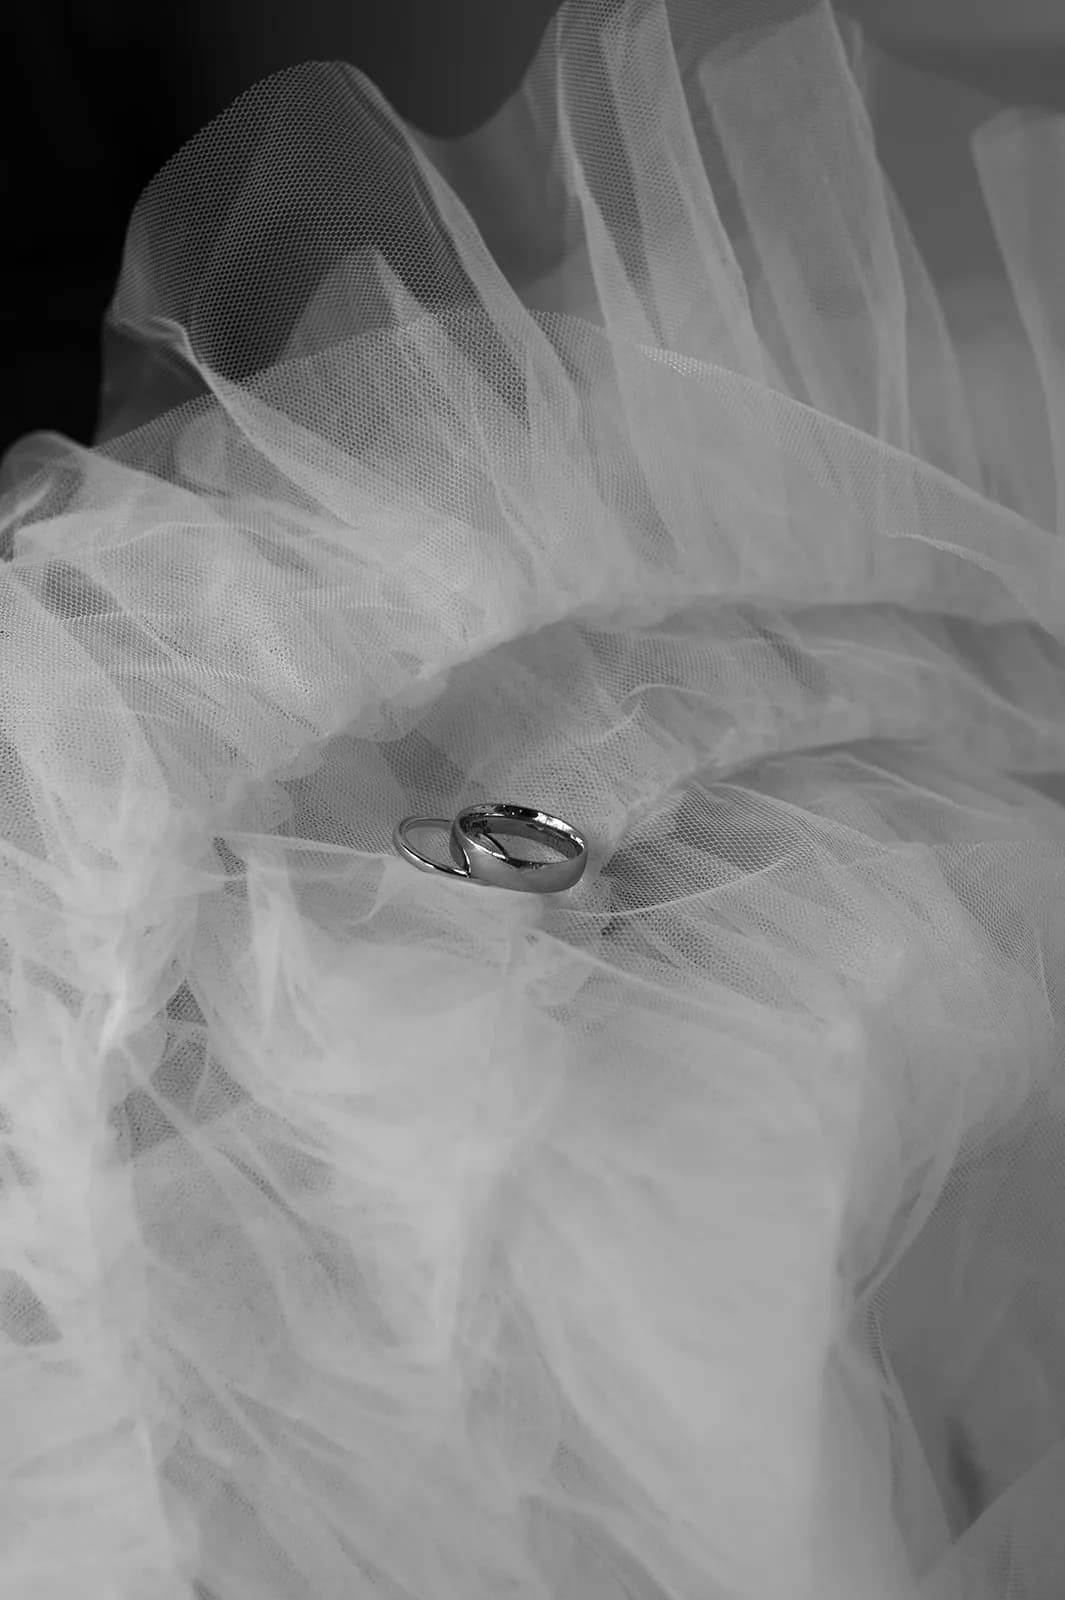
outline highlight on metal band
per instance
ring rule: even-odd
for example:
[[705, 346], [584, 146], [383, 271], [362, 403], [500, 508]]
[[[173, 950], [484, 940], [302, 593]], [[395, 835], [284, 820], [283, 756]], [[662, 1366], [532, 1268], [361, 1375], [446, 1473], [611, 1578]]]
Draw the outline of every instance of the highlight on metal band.
[[[572, 888], [582, 877], [588, 860], [587, 844], [581, 834], [568, 823], [538, 809], [504, 802], [492, 802], [465, 807], [450, 824], [446, 819], [409, 817], [397, 824], [392, 837], [396, 852], [418, 870], [462, 879], [479, 885], [535, 894], [553, 894]], [[447, 832], [450, 864], [435, 861], [419, 852], [410, 841], [410, 834], [430, 830]], [[519, 839], [548, 848], [554, 854], [550, 860], [534, 860], [510, 854], [503, 839]]]

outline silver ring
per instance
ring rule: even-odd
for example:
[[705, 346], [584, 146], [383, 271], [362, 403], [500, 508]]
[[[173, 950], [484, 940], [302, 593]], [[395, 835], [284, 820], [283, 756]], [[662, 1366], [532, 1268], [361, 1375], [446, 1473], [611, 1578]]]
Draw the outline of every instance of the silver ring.
[[[587, 865], [588, 853], [585, 839], [567, 823], [540, 810], [502, 802], [467, 807], [449, 824], [443, 819], [410, 817], [397, 824], [392, 838], [397, 853], [410, 864], [423, 871], [460, 878], [482, 885], [526, 893], [549, 894], [565, 891], [578, 883]], [[432, 861], [413, 848], [407, 836], [413, 830], [430, 828], [449, 830], [448, 848], [453, 866]], [[539, 862], [509, 855], [499, 838], [517, 837], [549, 846], [555, 853], [555, 859]]]

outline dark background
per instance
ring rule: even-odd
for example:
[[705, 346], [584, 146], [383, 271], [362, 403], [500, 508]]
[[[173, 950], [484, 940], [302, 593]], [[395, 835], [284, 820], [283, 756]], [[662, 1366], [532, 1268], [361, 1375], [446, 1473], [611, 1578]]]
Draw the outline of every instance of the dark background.
[[[560, 0], [389, 0], [387, 5], [344, 0], [215, 0], [211, 6], [146, 5], [140, 0], [16, 0], [5, 20], [8, 38], [4, 93], [0, 98], [0, 177], [3, 223], [0, 313], [5, 365], [0, 422], [0, 453], [23, 432], [46, 427], [87, 442], [93, 434], [98, 401], [100, 324], [118, 270], [128, 216], [140, 192], [172, 152], [249, 85], [268, 73], [306, 59], [347, 59], [373, 79], [401, 114], [430, 135], [445, 138], [468, 133], [488, 120], [516, 88]], [[839, 0], [894, 52], [933, 64], [1010, 98], [1065, 105], [1065, 0]], [[797, 0], [750, 0], [753, 5], [794, 5]]]

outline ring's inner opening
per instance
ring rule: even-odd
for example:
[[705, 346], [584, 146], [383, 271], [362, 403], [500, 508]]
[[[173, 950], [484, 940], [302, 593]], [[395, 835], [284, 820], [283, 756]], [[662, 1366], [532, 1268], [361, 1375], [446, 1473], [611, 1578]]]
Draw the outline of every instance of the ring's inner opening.
[[[518, 819], [501, 817], [492, 818], [470, 823], [465, 830], [469, 836], [501, 851], [513, 862], [531, 865], [553, 864], [560, 859], [573, 859], [580, 854], [580, 849], [573, 840], [555, 830]], [[518, 841], [519, 848], [515, 848], [514, 841]]]

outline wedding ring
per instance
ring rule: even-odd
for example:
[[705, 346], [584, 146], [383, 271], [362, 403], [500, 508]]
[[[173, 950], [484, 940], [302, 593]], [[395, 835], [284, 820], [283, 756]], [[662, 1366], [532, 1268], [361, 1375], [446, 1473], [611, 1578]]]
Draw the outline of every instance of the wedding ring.
[[[552, 894], [569, 889], [579, 881], [587, 865], [588, 853], [585, 839], [566, 822], [537, 809], [498, 801], [464, 808], [450, 824], [444, 819], [410, 817], [397, 824], [392, 841], [399, 856], [420, 870], [463, 879], [474, 883], [523, 893]], [[408, 836], [413, 832], [427, 829], [447, 830], [451, 865], [433, 861], [414, 848]], [[500, 840], [514, 837], [550, 848], [554, 859], [534, 860], [510, 854]]]

